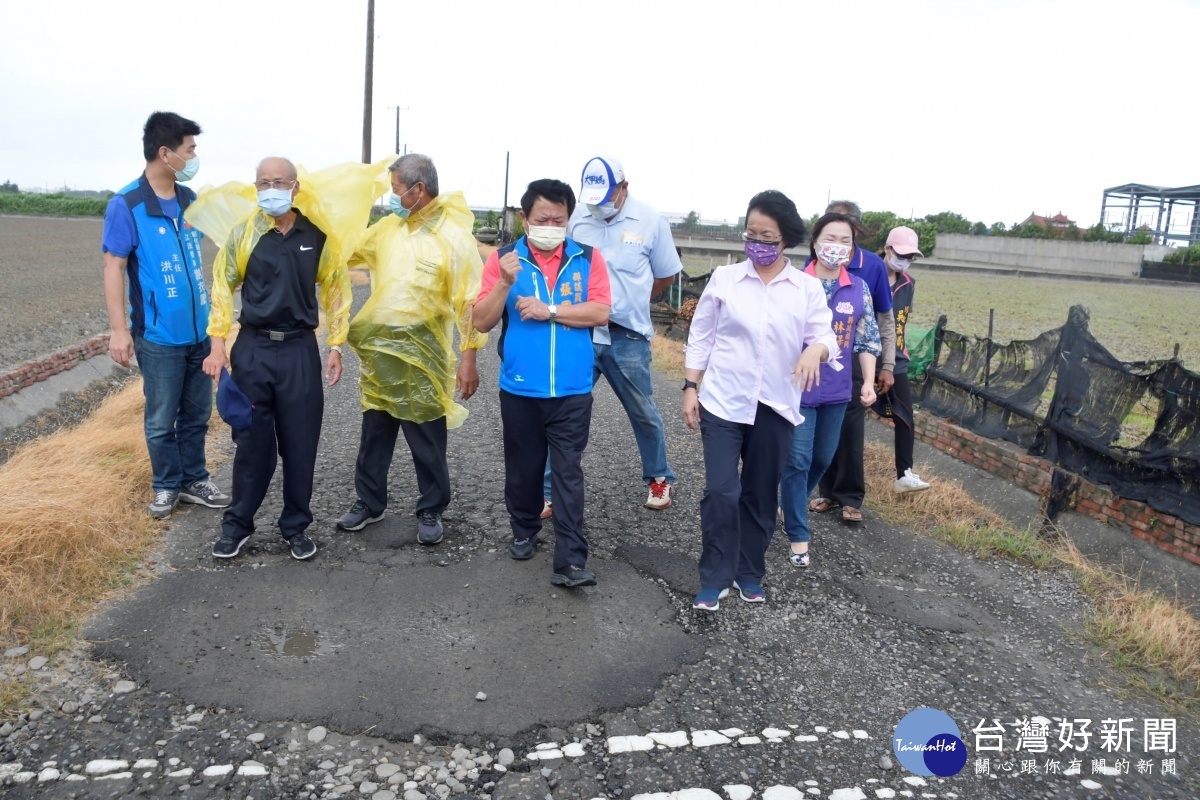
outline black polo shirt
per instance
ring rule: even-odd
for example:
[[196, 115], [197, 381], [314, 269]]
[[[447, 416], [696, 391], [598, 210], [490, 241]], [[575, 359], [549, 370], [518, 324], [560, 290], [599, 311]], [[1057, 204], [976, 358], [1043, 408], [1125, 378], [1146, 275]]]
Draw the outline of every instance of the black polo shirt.
[[280, 331], [317, 328], [319, 322], [316, 289], [319, 262], [327, 236], [296, 209], [296, 217], [292, 228], [282, 236], [274, 227], [261, 237], [250, 256], [241, 288], [242, 297], [241, 324], [256, 328]]

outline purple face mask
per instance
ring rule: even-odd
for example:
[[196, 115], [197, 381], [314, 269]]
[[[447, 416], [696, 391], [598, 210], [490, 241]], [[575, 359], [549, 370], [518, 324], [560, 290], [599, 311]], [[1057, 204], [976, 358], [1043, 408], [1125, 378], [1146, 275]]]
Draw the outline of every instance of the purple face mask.
[[781, 244], [765, 244], [757, 242], [745, 242], [744, 249], [747, 256], [754, 265], [760, 267], [765, 267], [774, 263], [779, 257]]

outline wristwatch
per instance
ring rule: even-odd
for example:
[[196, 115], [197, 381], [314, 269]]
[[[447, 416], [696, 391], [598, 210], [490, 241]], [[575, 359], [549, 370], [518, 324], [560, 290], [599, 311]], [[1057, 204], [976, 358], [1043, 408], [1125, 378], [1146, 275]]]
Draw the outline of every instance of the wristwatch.
[[329, 347], [329, 351], [336, 352], [340, 355], [343, 351], [341, 345], [333, 345]]
[[696, 382], [685, 379], [682, 384], [682, 390], [693, 389], [698, 389], [698, 385]]
[[549, 313], [549, 320], [554, 321], [556, 320], [558, 308], [557, 305], [552, 304], [547, 306]]

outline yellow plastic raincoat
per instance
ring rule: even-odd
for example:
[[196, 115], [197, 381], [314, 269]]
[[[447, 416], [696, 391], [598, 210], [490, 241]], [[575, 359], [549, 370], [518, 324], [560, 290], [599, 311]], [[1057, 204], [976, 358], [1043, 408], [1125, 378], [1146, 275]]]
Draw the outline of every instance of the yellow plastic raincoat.
[[[364, 234], [374, 200], [388, 189], [386, 162], [374, 164], [346, 163], [309, 173], [301, 166], [297, 166], [299, 190], [292, 204], [326, 235], [326, 243], [318, 267], [319, 301], [328, 323], [327, 344], [338, 345], [346, 342], [350, 309], [353, 299], [346, 260]], [[257, 208], [257, 194], [254, 186], [238, 182], [230, 182], [218, 188], [204, 187], [185, 215], [187, 221], [215, 241], [223, 244], [214, 262], [208, 335], [224, 338], [228, 336], [233, 320], [233, 292], [243, 281], [250, 255], [264, 234], [275, 227], [275, 219]]]
[[449, 429], [462, 425], [468, 409], [454, 402], [456, 358], [453, 346], [453, 328], [458, 327], [461, 349], [479, 349], [486, 344], [487, 336], [473, 329], [472, 304], [480, 288], [482, 263], [472, 232], [474, 218], [461, 192], [440, 195], [406, 220], [392, 214], [371, 227], [350, 259], [350, 267], [363, 266], [371, 271], [372, 295], [350, 324], [349, 341], [361, 360], [360, 385], [363, 409], [383, 411], [399, 419], [422, 423], [446, 416]]

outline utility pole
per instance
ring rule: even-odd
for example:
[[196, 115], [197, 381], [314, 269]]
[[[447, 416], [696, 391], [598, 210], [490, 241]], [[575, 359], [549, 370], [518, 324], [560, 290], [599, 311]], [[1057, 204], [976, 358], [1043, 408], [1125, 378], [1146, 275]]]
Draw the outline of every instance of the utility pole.
[[373, 52], [374, 30], [374, 16], [375, 4], [374, 0], [368, 0], [367, 9], [366, 55], [365, 72], [363, 135], [363, 142], [362, 159], [363, 163], [371, 163], [371, 143], [372, 111], [373, 87]]
[[388, 106], [396, 111], [395, 134], [395, 151], [398, 155], [401, 154], [400, 131], [400, 112], [411, 110], [407, 107], [392, 107]]
[[508, 195], [509, 173], [509, 162], [510, 152], [506, 150], [506, 158], [505, 177], [504, 192], [503, 209], [507, 209], [508, 205]]

